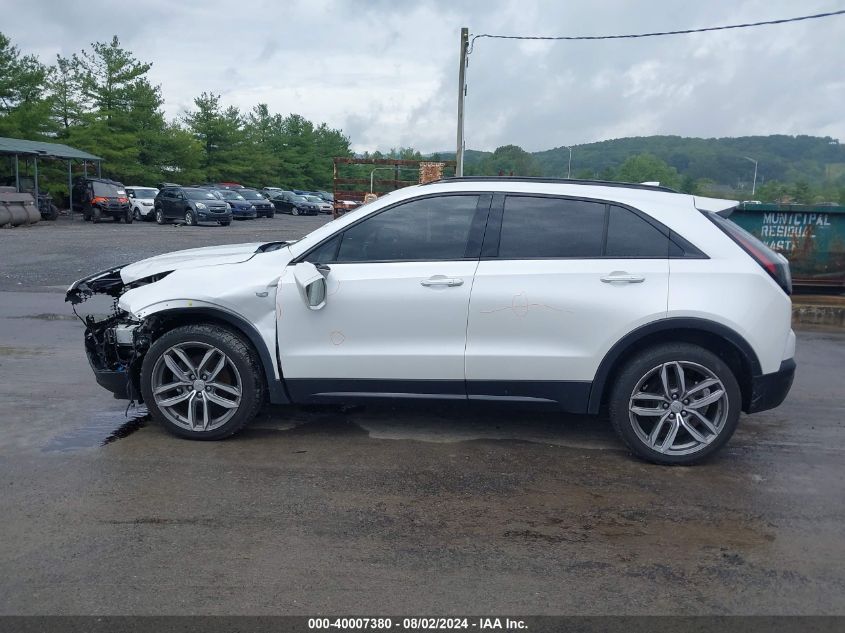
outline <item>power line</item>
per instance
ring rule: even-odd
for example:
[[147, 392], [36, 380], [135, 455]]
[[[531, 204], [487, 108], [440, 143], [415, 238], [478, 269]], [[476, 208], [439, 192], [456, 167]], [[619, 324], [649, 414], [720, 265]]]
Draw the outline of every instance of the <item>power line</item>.
[[845, 14], [845, 10], [828, 12], [803, 16], [773, 20], [694, 29], [689, 29], [670, 31], [633, 34], [590, 36], [527, 36], [484, 34], [473, 35], [471, 39], [467, 54], [472, 53], [475, 41], [481, 38], [519, 40], [563, 40], [567, 41], [588, 40], [599, 40], [628, 39], [687, 34], [755, 27], [788, 23], [830, 17]]

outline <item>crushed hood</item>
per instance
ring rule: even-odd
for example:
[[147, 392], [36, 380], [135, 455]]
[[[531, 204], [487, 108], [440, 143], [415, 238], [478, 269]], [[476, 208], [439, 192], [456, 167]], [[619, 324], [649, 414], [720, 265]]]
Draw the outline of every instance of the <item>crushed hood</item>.
[[126, 284], [145, 278], [174, 270], [243, 262], [249, 259], [262, 249], [265, 243], [258, 242], [254, 243], [205, 247], [172, 252], [142, 260], [124, 267], [120, 271], [121, 280]]

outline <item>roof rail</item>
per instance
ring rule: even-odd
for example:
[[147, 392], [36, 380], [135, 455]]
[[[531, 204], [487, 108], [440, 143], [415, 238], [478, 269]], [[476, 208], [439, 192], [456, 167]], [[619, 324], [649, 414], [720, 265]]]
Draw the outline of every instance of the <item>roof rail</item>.
[[499, 177], [485, 176], [464, 176], [460, 177], [448, 177], [423, 184], [428, 184], [452, 182], [483, 182], [506, 181], [562, 184], [585, 185], [614, 187], [680, 193], [676, 190], [665, 186], [647, 184], [597, 180], [542, 177], [521, 177], [503, 176]]

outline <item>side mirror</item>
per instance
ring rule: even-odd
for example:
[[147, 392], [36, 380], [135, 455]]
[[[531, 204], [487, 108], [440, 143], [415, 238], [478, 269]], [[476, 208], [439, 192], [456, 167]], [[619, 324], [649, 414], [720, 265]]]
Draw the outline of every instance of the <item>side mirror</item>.
[[[294, 267], [294, 277], [301, 296], [306, 305], [312, 310], [317, 310], [321, 309], [326, 305], [327, 289], [326, 279], [320, 269], [308, 262], [301, 262]], [[325, 273], [328, 274], [328, 267], [324, 267]]]

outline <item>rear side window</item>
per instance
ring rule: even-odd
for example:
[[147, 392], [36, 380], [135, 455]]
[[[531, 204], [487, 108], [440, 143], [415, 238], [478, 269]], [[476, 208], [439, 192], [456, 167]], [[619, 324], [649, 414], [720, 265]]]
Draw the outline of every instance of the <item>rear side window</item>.
[[604, 255], [608, 257], [629, 258], [668, 258], [670, 241], [668, 236], [631, 211], [611, 204], [609, 208], [607, 237]]
[[499, 258], [510, 259], [553, 258], [579, 258], [600, 257], [602, 253], [606, 205], [602, 203], [552, 198], [521, 196], [508, 196], [505, 201], [499, 248]]
[[478, 202], [478, 195], [456, 195], [418, 199], [392, 208], [368, 218], [346, 230], [343, 234], [337, 257], [337, 262], [396, 261], [419, 260], [446, 260], [461, 259], [465, 256], [470, 231]]

